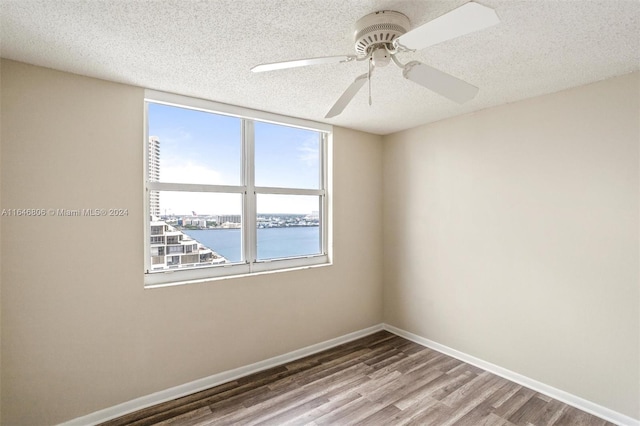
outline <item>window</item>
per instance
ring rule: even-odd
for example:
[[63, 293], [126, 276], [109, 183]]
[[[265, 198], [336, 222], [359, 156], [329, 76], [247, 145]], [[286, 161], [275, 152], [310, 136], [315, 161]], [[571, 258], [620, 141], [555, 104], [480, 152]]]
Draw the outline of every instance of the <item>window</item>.
[[330, 195], [328, 191], [330, 179], [329, 153], [332, 127], [323, 124], [158, 92], [146, 91], [145, 176], [146, 221], [145, 228], [145, 286], [157, 286], [326, 264], [330, 263]]

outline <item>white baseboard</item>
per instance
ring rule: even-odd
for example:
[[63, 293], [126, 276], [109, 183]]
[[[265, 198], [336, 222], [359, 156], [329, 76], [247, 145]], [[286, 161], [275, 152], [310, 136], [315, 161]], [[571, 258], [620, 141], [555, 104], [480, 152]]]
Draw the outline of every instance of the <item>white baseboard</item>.
[[59, 426], [80, 426], [95, 425], [161, 403], [182, 397], [261, 371], [287, 363], [363, 337], [383, 329], [383, 324], [374, 326], [316, 344], [278, 356], [200, 379], [145, 396], [85, 415], [60, 424]]
[[635, 419], [569, 393], [542, 383], [530, 378], [475, 357], [414, 334], [387, 324], [383, 324], [383, 328], [392, 333], [434, 350], [445, 354], [475, 366], [540, 393], [546, 395], [569, 405], [618, 425], [623, 426], [640, 426], [640, 420]]

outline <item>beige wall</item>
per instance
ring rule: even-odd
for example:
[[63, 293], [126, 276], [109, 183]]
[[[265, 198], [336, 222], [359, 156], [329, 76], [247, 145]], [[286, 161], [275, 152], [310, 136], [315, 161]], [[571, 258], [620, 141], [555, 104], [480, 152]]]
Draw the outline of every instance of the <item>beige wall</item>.
[[4, 424], [21, 425], [50, 424], [78, 417], [128, 400], [297, 349], [380, 323], [382, 310], [382, 198], [381, 191], [382, 143], [380, 137], [337, 128], [334, 135], [334, 189], [335, 264], [331, 267], [151, 290], [143, 290], [143, 188], [143, 89], [126, 86], [2, 60], [2, 127], [1, 182], [2, 206], [6, 208], [127, 208], [130, 215], [120, 218], [66, 217], [2, 218], [2, 411]]
[[[2, 245], [0, 244], [0, 396], [1, 398], [2, 380], [1, 381], [2, 373], [1, 375], [2, 368], [2, 331], [2, 301], [1, 297], [2, 289]], [[2, 122], [1, 118], [2, 104], [0, 101], [0, 165], [2, 164], [1, 160], [2, 146]], [[0, 212], [3, 207], [2, 198], [2, 175], [0, 172]], [[2, 241], [2, 219], [0, 216], [0, 242]], [[2, 407], [0, 402], [0, 424], [2, 424]], [[0, 87], [1, 85], [2, 77], [1, 66], [0, 69]], [[1, 89], [0, 91], [0, 97], [1, 95]]]
[[384, 192], [385, 322], [514, 371], [635, 418], [640, 418], [639, 229], [639, 73], [427, 125], [384, 138]]

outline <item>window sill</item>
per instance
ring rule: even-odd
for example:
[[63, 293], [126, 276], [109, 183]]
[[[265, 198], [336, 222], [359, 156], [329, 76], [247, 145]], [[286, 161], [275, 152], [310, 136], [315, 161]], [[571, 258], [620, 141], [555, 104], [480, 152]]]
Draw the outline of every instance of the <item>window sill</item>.
[[[211, 275], [200, 277], [195, 277], [191, 274], [194, 270], [179, 271], [168, 273], [164, 272], [154, 273], [146, 273], [144, 277], [145, 284], [144, 289], [152, 289], [210, 282], [274, 274], [333, 266], [333, 262], [328, 259], [328, 256], [318, 256], [315, 263], [310, 263], [302, 265], [290, 266], [285, 266], [275, 269], [267, 269], [250, 271], [247, 264], [232, 265], [216, 267], [207, 269], [216, 269], [220, 271], [224, 270], [229, 272], [219, 276]], [[263, 262], [266, 264], [274, 264], [287, 261], [275, 260], [270, 262]], [[167, 275], [176, 276], [176, 279], [169, 281], [165, 280]], [[196, 270], [199, 272], [212, 272], [210, 271]], [[184, 279], [178, 278], [182, 276]]]

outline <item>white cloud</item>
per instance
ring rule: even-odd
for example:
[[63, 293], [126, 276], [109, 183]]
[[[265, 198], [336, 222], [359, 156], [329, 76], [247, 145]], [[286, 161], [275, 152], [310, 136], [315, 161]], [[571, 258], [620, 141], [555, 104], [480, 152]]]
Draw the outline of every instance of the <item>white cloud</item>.
[[301, 145], [296, 148], [299, 154], [297, 159], [304, 163], [311, 168], [313, 166], [318, 167], [319, 161], [319, 155], [318, 142], [316, 138], [306, 141]]

